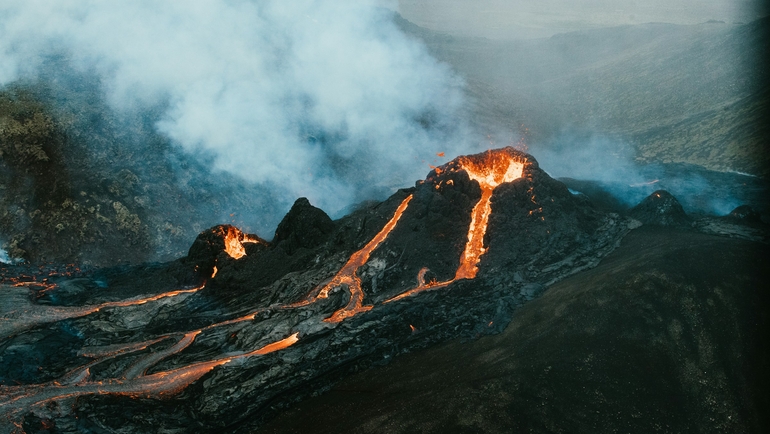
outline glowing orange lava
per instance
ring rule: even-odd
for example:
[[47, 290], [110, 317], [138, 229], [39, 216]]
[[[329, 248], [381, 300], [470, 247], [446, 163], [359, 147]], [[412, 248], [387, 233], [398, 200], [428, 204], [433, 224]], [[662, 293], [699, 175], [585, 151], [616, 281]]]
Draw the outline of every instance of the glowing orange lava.
[[460, 260], [459, 266], [453, 279], [442, 282], [431, 281], [426, 283], [424, 278], [427, 268], [421, 269], [418, 275], [416, 287], [384, 301], [386, 303], [396, 301], [426, 290], [432, 290], [441, 288], [461, 279], [472, 279], [477, 276], [479, 259], [487, 250], [483, 243], [491, 210], [491, 199], [494, 189], [501, 184], [513, 181], [522, 177], [525, 165], [525, 161], [500, 151], [489, 151], [478, 156], [468, 157], [460, 157], [458, 161], [461, 169], [465, 171], [471, 179], [478, 182], [482, 192], [482, 196], [472, 210], [471, 218], [466, 245]]
[[163, 299], [193, 293], [202, 289], [204, 285], [195, 288], [171, 291], [147, 297], [126, 300], [107, 302], [98, 305], [86, 306], [54, 306], [34, 304], [30, 304], [17, 310], [8, 312], [5, 316], [0, 317], [0, 334], [9, 337], [25, 329], [47, 323], [73, 318], [83, 317], [100, 311], [104, 309], [134, 306], [141, 305]]
[[478, 271], [477, 266], [481, 256], [486, 252], [483, 242], [491, 209], [491, 197], [494, 190], [498, 185], [521, 178], [524, 167], [524, 162], [515, 159], [506, 154], [499, 152], [487, 152], [473, 159], [465, 157], [459, 159], [460, 164], [472, 180], [477, 181], [482, 191], [482, 197], [473, 209], [471, 222], [468, 233], [468, 239], [454, 279], [474, 279]]
[[309, 304], [318, 299], [327, 298], [331, 290], [342, 285], [347, 286], [350, 296], [348, 304], [335, 312], [332, 316], [323, 321], [337, 323], [356, 314], [370, 310], [374, 306], [363, 306], [364, 293], [361, 287], [361, 282], [356, 271], [367, 262], [372, 251], [378, 247], [395, 227], [413, 197], [409, 195], [404, 199], [395, 212], [393, 216], [378, 234], [361, 249], [351, 255], [347, 262], [327, 284], [320, 288], [316, 296], [311, 296], [307, 299], [294, 305], [296, 307]]
[[[216, 367], [227, 364], [234, 360], [268, 354], [289, 347], [299, 340], [297, 332], [288, 337], [250, 352], [192, 364], [178, 368], [148, 375], [135, 371], [121, 379], [112, 379], [101, 381], [86, 381], [89, 374], [88, 368], [83, 369], [78, 381], [64, 384], [57, 382], [36, 385], [18, 386], [0, 386], [0, 412], [10, 421], [32, 408], [51, 401], [87, 395], [100, 394], [120, 395], [134, 397], [163, 397], [178, 393]], [[194, 337], [187, 334], [175, 347], [178, 352], [191, 342]]]
[[229, 227], [224, 241], [225, 243], [225, 252], [230, 256], [235, 259], [239, 259], [246, 255], [246, 252], [241, 240], [243, 237], [243, 233], [233, 226]]
[[[264, 244], [265, 241], [257, 237], [246, 234], [237, 228], [232, 226], [229, 226], [226, 233], [222, 234], [224, 235], [225, 252], [234, 259], [239, 259], [246, 255], [244, 244], [253, 243]], [[220, 230], [225, 229], [222, 226]]]
[[[31, 408], [54, 400], [91, 394], [109, 394], [136, 397], [159, 397], [172, 395], [182, 390], [215, 368], [239, 359], [268, 354], [294, 345], [299, 339], [298, 332], [249, 352], [221, 357], [147, 375], [147, 370], [165, 358], [182, 351], [193, 343], [198, 336], [206, 330], [245, 321], [253, 321], [263, 309], [259, 309], [242, 316], [183, 333], [173, 333], [142, 342], [83, 349], [79, 355], [96, 359], [71, 371], [58, 380], [43, 384], [23, 386], [0, 386], [0, 415], [6, 415], [9, 421]], [[427, 267], [418, 271], [416, 287], [383, 302], [387, 303], [405, 298], [423, 291], [441, 288], [461, 279], [472, 279], [476, 277], [480, 260], [487, 250], [484, 240], [491, 211], [491, 198], [496, 186], [522, 178], [526, 162], [525, 157], [504, 150], [487, 152], [476, 156], [461, 157], [449, 165], [434, 169], [436, 174], [448, 171], [465, 171], [470, 179], [479, 182], [481, 197], [473, 208], [466, 243], [454, 277], [450, 280], [439, 282], [434, 279], [426, 282]], [[328, 283], [318, 286], [303, 300], [293, 304], [273, 306], [268, 308], [290, 309], [309, 305], [320, 299], [327, 299], [332, 289], [345, 286], [350, 295], [347, 305], [334, 312], [325, 322], [338, 323], [357, 314], [371, 310], [373, 306], [363, 304], [364, 294], [357, 271], [369, 260], [371, 254], [389, 235], [397, 225], [413, 198], [410, 194], [400, 204], [389, 221], [364, 247], [354, 253]], [[115, 308], [140, 305], [165, 298], [192, 293], [203, 289], [203, 285], [196, 288], [177, 290], [142, 298], [109, 302], [85, 307], [33, 306], [26, 311], [12, 311], [8, 319], [14, 319], [14, 326], [3, 329], [4, 322], [0, 321], [0, 334], [13, 333], [35, 325], [86, 315], [107, 308]], [[100, 381], [89, 380], [92, 366], [122, 354], [144, 350], [149, 346], [176, 335], [178, 340], [174, 345], [139, 357], [117, 378]], [[243, 243], [265, 243], [261, 239], [247, 235], [236, 228], [223, 226], [220, 233], [224, 236], [225, 252], [235, 260], [247, 255]], [[410, 330], [415, 333], [418, 329], [409, 323]], [[216, 276], [218, 269], [214, 266], [212, 277]], [[450, 178], [444, 185], [454, 185]]]

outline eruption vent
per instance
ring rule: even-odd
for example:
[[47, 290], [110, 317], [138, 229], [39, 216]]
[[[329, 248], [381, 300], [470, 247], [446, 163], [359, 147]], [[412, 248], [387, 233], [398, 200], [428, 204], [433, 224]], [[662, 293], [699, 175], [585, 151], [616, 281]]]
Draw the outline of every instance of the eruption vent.
[[[484, 244], [484, 240], [491, 211], [491, 198], [494, 191], [499, 185], [522, 178], [525, 172], [525, 168], [528, 163], [526, 155], [509, 147], [504, 149], [490, 150], [484, 153], [471, 156], [462, 156], [451, 162], [442, 168], [436, 168], [435, 173], [439, 175], [444, 172], [453, 172], [464, 171], [470, 179], [478, 182], [482, 194], [472, 211], [465, 248], [460, 259], [460, 263], [453, 279], [441, 282], [433, 280], [425, 283], [426, 268], [421, 269], [417, 277], [418, 286], [385, 301], [386, 303], [402, 299], [423, 291], [441, 288], [461, 279], [474, 279], [478, 272], [478, 264], [482, 256], [487, 250]], [[455, 185], [449, 179], [446, 185]]]
[[486, 252], [483, 241], [491, 211], [491, 197], [494, 190], [498, 185], [516, 180], [522, 177], [525, 162], [502, 151], [489, 151], [474, 157], [459, 157], [459, 165], [469, 176], [473, 180], [477, 181], [482, 191], [482, 197], [473, 209], [471, 219], [466, 246], [460, 261], [460, 266], [457, 271], [454, 280], [463, 279], [473, 279], [479, 270], [477, 266], [481, 256]]
[[225, 245], [225, 252], [234, 259], [239, 259], [246, 255], [246, 251], [243, 243], [262, 243], [263, 241], [258, 238], [246, 234], [235, 227], [229, 226], [225, 235], [224, 241]]

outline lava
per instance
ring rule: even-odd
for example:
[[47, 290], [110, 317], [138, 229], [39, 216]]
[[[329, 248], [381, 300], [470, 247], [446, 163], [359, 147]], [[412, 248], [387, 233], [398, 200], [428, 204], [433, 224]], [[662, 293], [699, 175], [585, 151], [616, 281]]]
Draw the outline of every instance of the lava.
[[482, 191], [482, 195], [479, 201], [474, 207], [472, 213], [472, 218], [468, 233], [468, 240], [460, 261], [460, 266], [457, 270], [454, 280], [475, 278], [478, 271], [477, 266], [481, 256], [486, 252], [483, 242], [491, 209], [491, 197], [494, 190], [498, 185], [521, 178], [525, 163], [501, 152], [493, 152], [489, 151], [476, 158], [462, 157], [459, 161], [461, 166], [472, 180], [477, 181]]
[[246, 255], [246, 251], [243, 244], [252, 243], [264, 243], [264, 241], [256, 237], [244, 233], [235, 227], [229, 226], [226, 233], [224, 233], [225, 252], [231, 257], [235, 259], [239, 259]]
[[458, 159], [459, 166], [457, 170], [464, 170], [471, 179], [478, 182], [482, 193], [481, 197], [472, 210], [467, 239], [464, 250], [460, 259], [460, 263], [453, 279], [442, 282], [431, 281], [426, 283], [423, 278], [428, 268], [421, 269], [417, 279], [418, 283], [416, 287], [384, 301], [386, 303], [396, 301], [426, 290], [431, 290], [445, 287], [454, 282], [461, 279], [472, 279], [476, 277], [481, 256], [488, 250], [484, 245], [484, 239], [491, 210], [491, 198], [494, 190], [501, 184], [511, 182], [523, 176], [525, 161], [502, 151], [489, 151], [473, 157], [462, 157]]
[[152, 353], [136, 362], [126, 370], [122, 377], [129, 379], [137, 378], [145, 374], [146, 370], [154, 365], [161, 360], [173, 354], [179, 353], [193, 343], [197, 335], [202, 331], [197, 330], [196, 331], [187, 333], [174, 345], [164, 350]]
[[[9, 337], [25, 329], [42, 324], [86, 316], [108, 308], [135, 306], [164, 299], [197, 292], [205, 286], [202, 285], [194, 288], [171, 291], [147, 297], [126, 300], [107, 302], [97, 305], [68, 307], [70, 306], [52, 306], [33, 304], [27, 300], [26, 291], [22, 293], [13, 293], [10, 286], [1, 294], [3, 303], [2, 315], [0, 319], [0, 335]], [[14, 310], [16, 306], [20, 307]]]
[[[176, 394], [218, 366], [224, 365], [236, 360], [271, 353], [288, 347], [299, 341], [298, 332], [288, 337], [261, 347], [253, 351], [192, 364], [182, 367], [147, 375], [142, 372], [134, 371], [130, 368], [125, 378], [100, 381], [86, 381], [87, 375], [78, 382], [68, 384], [50, 383], [41, 385], [21, 386], [0, 386], [0, 411], [10, 419], [29, 409], [52, 401], [92, 394], [106, 394], [136, 397], [161, 397]], [[188, 334], [175, 346], [178, 350], [192, 342], [192, 337]]]
[[[99, 347], [84, 348], [79, 355], [95, 359], [71, 371], [57, 381], [27, 386], [0, 386], [0, 412], [11, 418], [19, 416], [25, 410], [55, 400], [91, 394], [107, 394], [137, 397], [160, 397], [172, 395], [179, 392], [215, 368], [239, 359], [264, 355], [290, 347], [299, 341], [298, 332], [280, 340], [265, 345], [255, 350], [194, 363], [168, 370], [147, 374], [148, 370], [164, 359], [185, 350], [206, 330], [245, 321], [254, 321], [263, 308], [233, 319], [217, 322], [196, 330], [171, 333], [141, 342]], [[463, 171], [480, 185], [481, 197], [473, 207], [465, 245], [454, 278], [446, 281], [426, 280], [427, 268], [423, 268], [418, 272], [416, 286], [383, 302], [388, 303], [408, 297], [420, 292], [445, 287], [458, 280], [476, 278], [481, 257], [487, 250], [484, 240], [491, 211], [491, 196], [499, 185], [522, 178], [526, 163], [525, 158], [506, 151], [490, 151], [480, 155], [460, 158], [434, 170], [437, 175], [449, 171]], [[359, 250], [353, 253], [342, 267], [328, 282], [313, 289], [304, 300], [292, 304], [271, 306], [265, 309], [291, 309], [306, 306], [319, 300], [328, 298], [332, 290], [339, 287], [346, 287], [350, 297], [347, 304], [322, 321], [334, 324], [372, 309], [373, 305], [363, 305], [364, 295], [358, 270], [367, 263], [373, 251], [379, 247], [396, 227], [413, 198], [410, 194], [399, 205], [390, 219], [376, 235]], [[2, 326], [12, 323], [11, 334], [36, 325], [90, 314], [103, 309], [136, 306], [166, 298], [193, 293], [203, 289], [203, 285], [195, 288], [177, 290], [142, 298], [108, 302], [93, 306], [69, 307], [30, 305], [25, 309], [12, 311], [2, 319], [14, 321], [0, 321], [0, 335], [4, 331]], [[126, 353], [147, 350], [149, 346], [173, 337], [179, 340], [168, 348], [150, 352], [138, 358], [116, 378], [99, 381], [90, 380], [91, 369], [94, 365]], [[220, 228], [224, 241], [224, 251], [236, 260], [246, 255], [245, 243], [265, 243], [261, 239], [245, 234], [235, 227]], [[415, 333], [418, 329], [409, 323], [410, 330]], [[451, 179], [444, 183], [448, 186], [455, 185]], [[215, 265], [211, 278], [219, 271]]]
[[224, 241], [225, 243], [225, 252], [230, 256], [235, 259], [239, 259], [246, 255], [245, 249], [241, 241], [242, 237], [242, 232], [235, 228], [236, 227], [229, 227]]
[[309, 304], [319, 299], [327, 298], [331, 290], [342, 285], [347, 286], [350, 296], [348, 303], [345, 307], [338, 310], [330, 317], [325, 320], [326, 322], [337, 323], [342, 321], [359, 313], [371, 310], [373, 306], [363, 306], [363, 299], [364, 295], [361, 285], [361, 281], [357, 274], [357, 270], [367, 262], [372, 251], [378, 247], [387, 237], [392, 230], [396, 227], [397, 223], [406, 209], [413, 196], [409, 195], [404, 199], [395, 212], [393, 216], [374, 238], [367, 243], [363, 248], [352, 254], [346, 263], [328, 283], [319, 289], [314, 290], [313, 294], [318, 290], [317, 295], [308, 297], [305, 301], [298, 303], [292, 306], [300, 306]]

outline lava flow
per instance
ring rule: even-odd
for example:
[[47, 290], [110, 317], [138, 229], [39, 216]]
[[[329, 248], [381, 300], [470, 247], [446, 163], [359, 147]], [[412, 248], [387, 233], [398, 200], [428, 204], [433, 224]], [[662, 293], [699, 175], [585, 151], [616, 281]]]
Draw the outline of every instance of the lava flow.
[[224, 233], [225, 252], [234, 259], [239, 259], [246, 255], [246, 251], [243, 243], [261, 243], [265, 242], [256, 237], [249, 236], [233, 226], [229, 226], [225, 235]]
[[[86, 381], [87, 374], [76, 383], [66, 384], [52, 383], [54, 384], [23, 386], [0, 386], [3, 397], [0, 401], [0, 409], [9, 419], [17, 413], [53, 400], [58, 400], [86, 395], [99, 394], [125, 395], [135, 397], [158, 397], [174, 395], [215, 368], [239, 359], [268, 354], [291, 346], [298, 341], [298, 332], [288, 337], [266, 345], [253, 351], [204, 362], [193, 363], [187, 366], [146, 375], [139, 369], [129, 371], [125, 378], [100, 381]], [[174, 347], [178, 350], [189, 344], [194, 337], [188, 334]]]
[[313, 291], [319, 291], [317, 295], [309, 297], [305, 300], [292, 306], [301, 306], [309, 304], [319, 299], [327, 298], [331, 290], [342, 285], [347, 286], [350, 296], [348, 303], [345, 307], [336, 311], [332, 316], [323, 321], [337, 323], [358, 313], [370, 310], [374, 306], [363, 306], [363, 299], [364, 295], [361, 285], [361, 281], [357, 274], [357, 270], [367, 262], [372, 251], [378, 247], [387, 237], [392, 230], [396, 227], [397, 223], [406, 209], [413, 196], [409, 195], [400, 204], [393, 216], [378, 234], [361, 249], [353, 254], [346, 263], [328, 283], [319, 289]]
[[[0, 414], [6, 414], [11, 421], [28, 409], [54, 400], [92, 394], [125, 395], [135, 397], [162, 397], [177, 393], [217, 367], [239, 359], [266, 354], [286, 348], [298, 342], [298, 333], [248, 352], [222, 355], [211, 360], [195, 362], [168, 370], [147, 374], [147, 371], [163, 359], [182, 352], [209, 330], [237, 323], [254, 321], [261, 311], [299, 308], [327, 298], [334, 288], [345, 287], [349, 294], [348, 303], [323, 321], [329, 323], [336, 323], [372, 309], [373, 305], [364, 305], [364, 293], [358, 270], [369, 261], [370, 256], [388, 237], [398, 224], [414, 196], [409, 194], [398, 206], [393, 215], [377, 234], [360, 249], [351, 255], [346, 262], [328, 282], [318, 286], [303, 300], [296, 303], [275, 305], [254, 310], [250, 313], [185, 332], [178, 331], [139, 342], [112, 346], [83, 349], [80, 355], [96, 359], [71, 371], [57, 381], [29, 386], [0, 386]], [[481, 257], [487, 250], [484, 240], [491, 211], [491, 198], [497, 186], [522, 178], [527, 162], [526, 157], [504, 150], [467, 157], [461, 157], [435, 170], [436, 174], [464, 171], [470, 179], [478, 182], [482, 195], [472, 210], [464, 249], [453, 279], [445, 281], [426, 280], [427, 267], [418, 272], [416, 286], [382, 303], [387, 303], [405, 298], [420, 292], [445, 287], [458, 280], [476, 278]], [[69, 307], [31, 305], [21, 288], [9, 287], [9, 291], [0, 295], [0, 302], [6, 300], [21, 308], [14, 310], [5, 309], [4, 322], [0, 322], [0, 337], [4, 334], [12, 335], [22, 330], [48, 322], [83, 316], [107, 308], [117, 308], [140, 305], [162, 299], [197, 292], [201, 287], [178, 290], [138, 299], [108, 302], [93, 306]], [[176, 336], [177, 342], [164, 349], [150, 351], [143, 356], [137, 356], [131, 365], [123, 369], [115, 377], [101, 381], [92, 380], [90, 370], [95, 365], [127, 353], [147, 350], [149, 346]], [[246, 256], [245, 243], [267, 243], [261, 239], [250, 236], [231, 226], [223, 226], [218, 230], [224, 241], [224, 251], [236, 260]], [[211, 278], [216, 277], [218, 270], [214, 265]], [[450, 178], [445, 185], [455, 185]], [[410, 324], [410, 328], [414, 333], [417, 329]]]
[[487, 227], [489, 216], [491, 212], [491, 197], [494, 190], [498, 185], [520, 179], [523, 173], [524, 163], [500, 152], [494, 153], [489, 151], [476, 158], [462, 157], [459, 161], [461, 166], [472, 180], [477, 181], [482, 191], [482, 196], [473, 209], [471, 222], [468, 233], [468, 240], [455, 276], [454, 280], [475, 278], [478, 271], [478, 263], [481, 257], [486, 251], [483, 242]]
[[[427, 268], [421, 269], [418, 275], [418, 283], [416, 287], [383, 302], [386, 303], [398, 300], [426, 290], [442, 288], [460, 279], [472, 279], [476, 277], [481, 256], [485, 253], [484, 239], [491, 210], [491, 199], [494, 189], [501, 184], [511, 182], [522, 177], [526, 161], [523, 157], [512, 155], [505, 151], [489, 151], [475, 156], [458, 158], [456, 166], [448, 168], [452, 171], [464, 170], [471, 180], [477, 181], [483, 194], [472, 210], [471, 219], [465, 248], [460, 259], [460, 264], [453, 279], [441, 282], [431, 281], [425, 283], [424, 278]], [[345, 284], [351, 294], [347, 305], [324, 321], [336, 323], [362, 312], [370, 311], [373, 306], [363, 306], [364, 294], [356, 271], [367, 262], [372, 251], [384, 241], [397, 224], [413, 196], [409, 195], [400, 205], [391, 219], [375, 237], [360, 250], [354, 253], [347, 262], [327, 284], [313, 291], [316, 295], [289, 306], [294, 307], [305, 306], [319, 299], [326, 298], [331, 290]], [[447, 169], [434, 168], [438, 174]], [[446, 183], [452, 186], [451, 180]]]
[[424, 279], [427, 268], [420, 269], [417, 280], [418, 286], [383, 302], [387, 303], [402, 299], [423, 291], [441, 288], [461, 279], [472, 279], [477, 276], [479, 259], [487, 250], [483, 243], [491, 210], [491, 199], [494, 189], [501, 184], [511, 182], [522, 177], [525, 164], [524, 160], [499, 151], [489, 151], [473, 157], [462, 157], [458, 159], [459, 166], [454, 170], [464, 170], [472, 180], [478, 181], [482, 195], [472, 210], [471, 221], [468, 231], [467, 241], [457, 270], [453, 279], [441, 282], [431, 281], [426, 283]]
[[[113, 308], [135, 306], [164, 299], [197, 292], [205, 286], [202, 285], [194, 288], [171, 291], [142, 298], [108, 302], [97, 305], [76, 307], [62, 306], [49, 306], [29, 303], [25, 292], [13, 292], [9, 287], [2, 294], [3, 307], [0, 319], [0, 336], [11, 336], [18, 332], [37, 325], [86, 316], [108, 308]], [[16, 310], [11, 309], [18, 306]]]

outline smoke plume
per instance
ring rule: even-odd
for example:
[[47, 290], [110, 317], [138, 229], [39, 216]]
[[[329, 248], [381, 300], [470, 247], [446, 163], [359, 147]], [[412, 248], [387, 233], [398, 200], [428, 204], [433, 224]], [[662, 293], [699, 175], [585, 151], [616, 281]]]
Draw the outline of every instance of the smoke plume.
[[630, 145], [617, 138], [571, 133], [564, 133], [547, 144], [531, 151], [540, 164], [552, 177], [591, 181], [618, 200], [619, 204], [626, 209], [631, 208], [656, 190], [663, 189], [674, 195], [682, 204], [686, 212], [691, 213], [724, 216], [741, 204], [749, 204], [765, 213], [765, 198], [767, 185], [762, 179], [750, 175], [732, 172], [715, 172], [695, 165], [679, 163], [644, 163], [637, 161], [635, 149]]
[[278, 192], [288, 203], [303, 195], [335, 216], [354, 202], [384, 194], [423, 176], [440, 151], [450, 156], [463, 152], [465, 128], [457, 115], [462, 103], [461, 81], [447, 67], [433, 59], [419, 42], [404, 35], [392, 22], [392, 13], [373, 0], [337, 1], [295, 0], [240, 0], [158, 1], [10, 0], [0, 4], [0, 86], [25, 77], [34, 77], [50, 56], [63, 56], [72, 69], [100, 77], [108, 101], [115, 110], [126, 113], [153, 107], [165, 107], [156, 124], [157, 130], [190, 152], [211, 158], [212, 167], [234, 174]]

